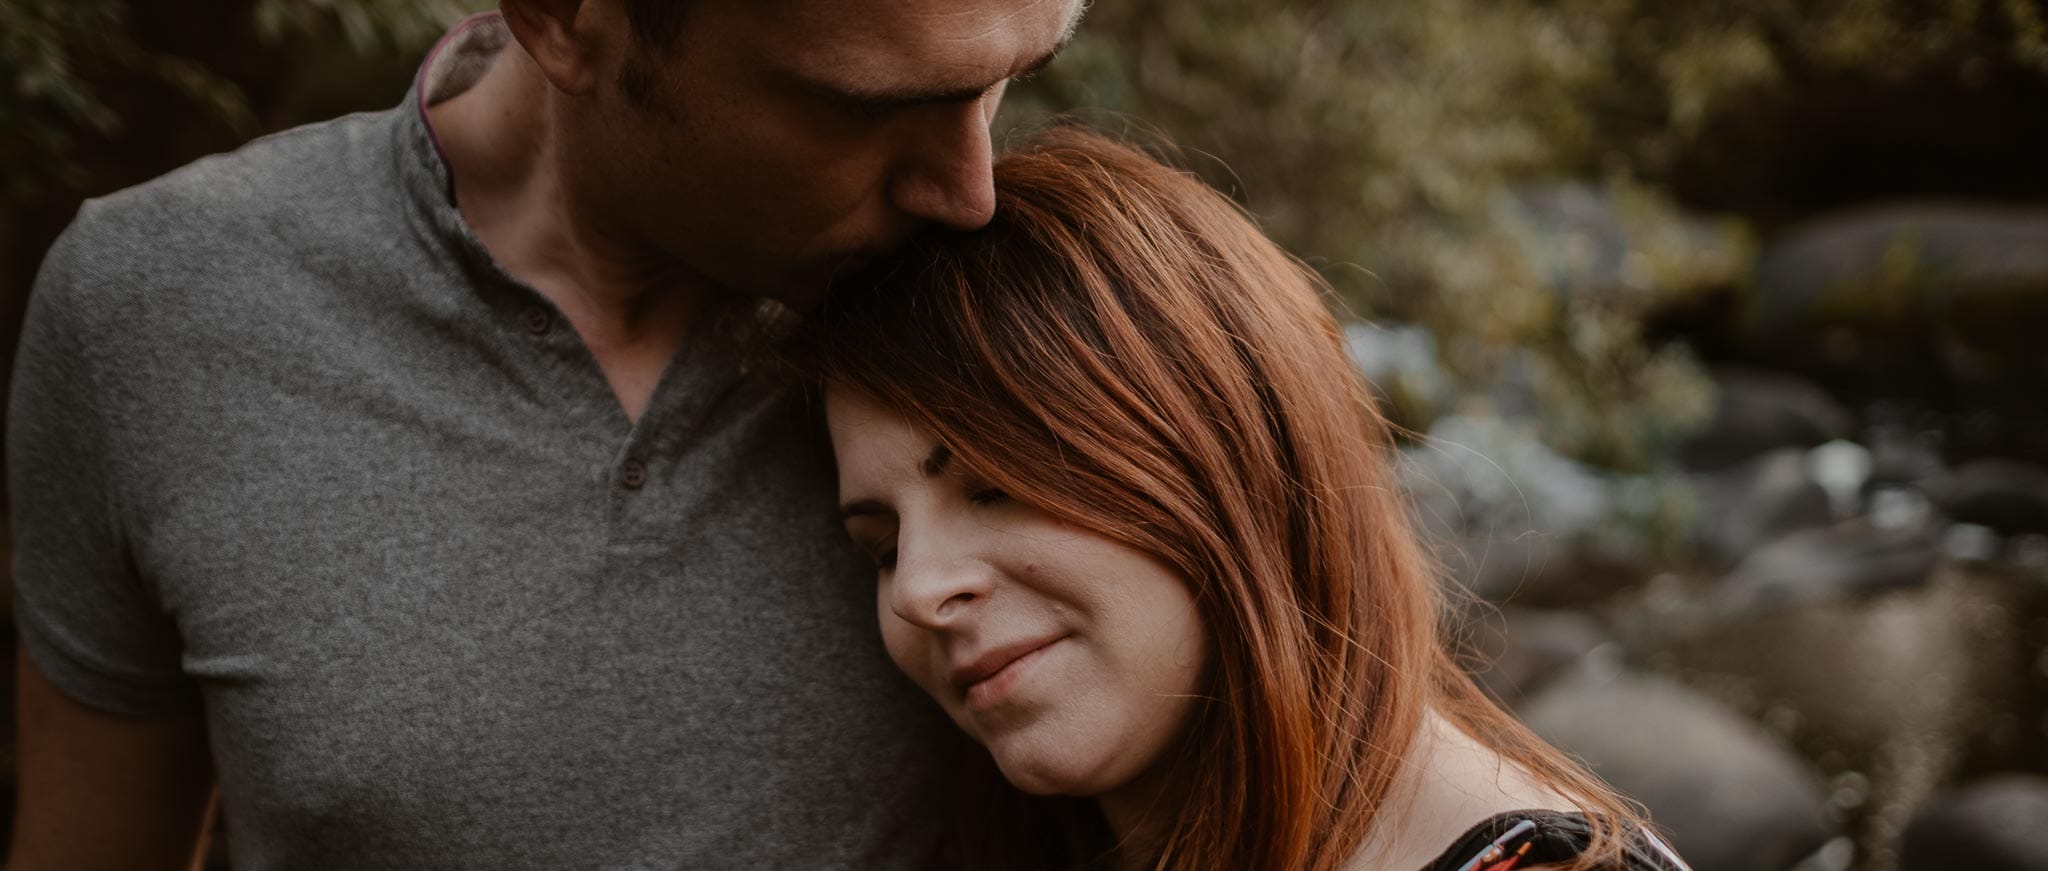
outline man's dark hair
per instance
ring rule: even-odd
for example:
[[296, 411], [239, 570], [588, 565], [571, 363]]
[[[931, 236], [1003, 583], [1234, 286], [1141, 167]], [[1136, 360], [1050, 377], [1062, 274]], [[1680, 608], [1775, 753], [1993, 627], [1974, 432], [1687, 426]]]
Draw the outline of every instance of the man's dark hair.
[[625, 9], [629, 23], [636, 38], [647, 45], [655, 47], [666, 47], [671, 44], [680, 30], [683, 20], [692, 0], [626, 0]]

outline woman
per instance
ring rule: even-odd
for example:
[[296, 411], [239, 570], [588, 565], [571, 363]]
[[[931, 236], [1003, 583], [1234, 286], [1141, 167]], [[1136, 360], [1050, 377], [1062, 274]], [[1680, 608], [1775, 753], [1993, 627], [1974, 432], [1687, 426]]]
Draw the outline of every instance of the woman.
[[984, 750], [970, 754], [969, 773], [992, 766], [1008, 783], [970, 776], [955, 864], [977, 868], [1346, 869], [1679, 868], [1626, 803], [1488, 702], [1446, 651], [1437, 586], [1395, 485], [1389, 430], [1347, 359], [1321, 283], [1213, 190], [1124, 146], [1072, 129], [1052, 132], [997, 166], [998, 215], [983, 231], [931, 237], [837, 290], [796, 342], [800, 360], [823, 378], [848, 532], [876, 560], [878, 612], [888, 652]]

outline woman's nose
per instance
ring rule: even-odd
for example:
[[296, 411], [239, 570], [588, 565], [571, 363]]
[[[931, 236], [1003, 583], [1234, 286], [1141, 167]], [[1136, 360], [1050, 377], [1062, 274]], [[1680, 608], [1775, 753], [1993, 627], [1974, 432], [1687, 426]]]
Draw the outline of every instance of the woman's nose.
[[995, 572], [988, 563], [967, 550], [928, 544], [913, 552], [899, 546], [898, 563], [890, 582], [889, 603], [892, 611], [907, 622], [929, 629], [946, 628], [966, 617], [994, 590]]

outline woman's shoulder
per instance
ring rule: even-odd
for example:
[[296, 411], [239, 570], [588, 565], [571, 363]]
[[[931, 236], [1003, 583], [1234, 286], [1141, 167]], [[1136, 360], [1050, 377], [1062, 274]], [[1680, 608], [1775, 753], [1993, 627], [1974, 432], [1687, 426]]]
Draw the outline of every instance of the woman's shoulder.
[[[1594, 828], [1581, 814], [1549, 810], [1519, 810], [1500, 813], [1469, 829], [1422, 871], [1535, 871], [1565, 867], [1589, 846]], [[1618, 864], [1611, 871], [1689, 871], [1684, 862], [1654, 832], [1634, 831]]]
[[[1539, 871], [1576, 858], [1591, 841], [1592, 828], [1576, 803], [1511, 761], [1462, 732], [1440, 717], [1430, 716], [1417, 737], [1403, 781], [1391, 795], [1386, 814], [1374, 823], [1375, 832], [1359, 850], [1351, 866], [1356, 871], [1423, 869], [1427, 871]], [[1685, 866], [1673, 857], [1661, 864], [1628, 864], [1610, 871], [1684, 871]], [[1640, 851], [1647, 861], [1670, 851], [1651, 835]]]
[[1453, 842], [1502, 814], [1522, 808], [1573, 807], [1567, 799], [1536, 780], [1518, 766], [1475, 741], [1440, 718], [1427, 717], [1408, 754], [1409, 764], [1391, 792], [1381, 815], [1375, 819], [1374, 832], [1361, 847], [1350, 867], [1355, 871], [1416, 868]]

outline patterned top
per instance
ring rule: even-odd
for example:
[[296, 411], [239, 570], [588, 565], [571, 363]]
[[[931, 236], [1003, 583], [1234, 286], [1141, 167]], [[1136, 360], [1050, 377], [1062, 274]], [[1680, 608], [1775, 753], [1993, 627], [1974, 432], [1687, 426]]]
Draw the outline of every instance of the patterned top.
[[[1583, 816], [1552, 811], [1530, 810], [1500, 814], [1470, 829], [1423, 871], [1516, 871], [1550, 863], [1564, 863], [1578, 856], [1590, 842], [1592, 830]], [[1675, 852], [1653, 833], [1641, 831], [1613, 871], [1691, 871]]]

